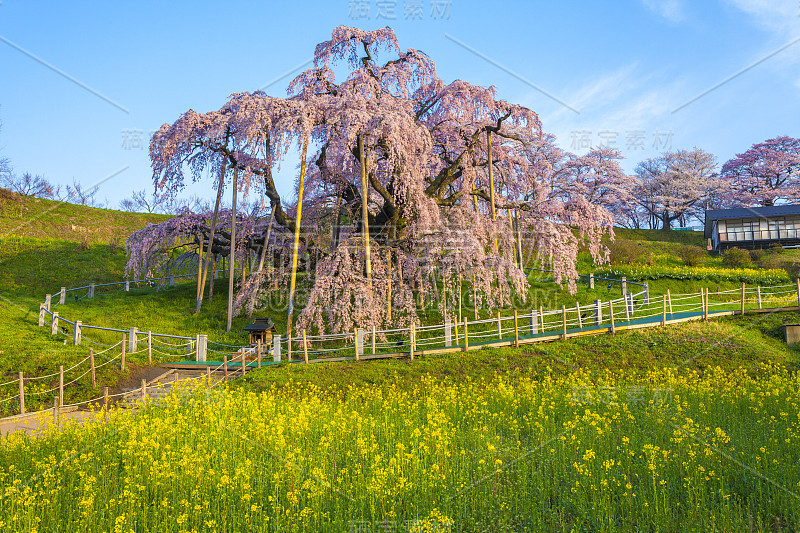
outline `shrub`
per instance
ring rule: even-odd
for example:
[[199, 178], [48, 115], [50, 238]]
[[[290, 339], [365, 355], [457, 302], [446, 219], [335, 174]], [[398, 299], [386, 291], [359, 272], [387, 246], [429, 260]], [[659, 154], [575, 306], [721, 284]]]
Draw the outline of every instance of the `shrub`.
[[750, 250], [749, 254], [752, 261], [758, 261], [762, 259], [765, 255], [765, 251], [762, 249], [753, 249], [755, 250]]
[[639, 243], [625, 239], [621, 239], [609, 244], [609, 249], [610, 253], [609, 258], [611, 263], [618, 264], [631, 264], [636, 262], [648, 253]]
[[749, 253], [745, 250], [734, 247], [729, 249], [722, 254], [722, 265], [733, 268], [743, 268], [752, 266], [752, 261]]
[[697, 266], [703, 264], [707, 256], [706, 251], [699, 247], [690, 245], [683, 245], [678, 250], [678, 254], [686, 266]]
[[86, 250], [90, 248], [92, 244], [92, 240], [89, 234], [82, 234], [80, 240], [80, 249], [82, 250]]
[[790, 281], [790, 277], [784, 269], [726, 268], [698, 267], [677, 267], [664, 265], [648, 266], [619, 266], [608, 268], [595, 272], [595, 275], [618, 279], [624, 275], [629, 281], [642, 281], [662, 279], [689, 280], [702, 280], [714, 282], [729, 281], [744, 282], [750, 284], [774, 285]]
[[773, 254], [783, 254], [785, 250], [784, 249], [779, 243], [774, 243], [770, 248], [770, 252]]

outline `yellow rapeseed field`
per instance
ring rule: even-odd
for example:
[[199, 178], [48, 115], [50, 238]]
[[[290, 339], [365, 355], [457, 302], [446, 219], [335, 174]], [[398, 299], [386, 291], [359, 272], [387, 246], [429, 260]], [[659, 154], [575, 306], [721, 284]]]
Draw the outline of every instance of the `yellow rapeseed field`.
[[363, 532], [416, 531], [731, 531], [797, 529], [800, 524], [800, 402], [798, 377], [779, 366], [765, 366], [753, 373], [708, 369], [701, 375], [658, 370], [632, 382], [617, 374], [577, 372], [565, 378], [533, 376], [485, 381], [395, 381], [333, 392], [298, 383], [260, 393], [193, 388], [131, 414], [113, 410], [90, 424], [34, 438], [16, 435], [2, 442], [0, 461], [0, 531], [138, 532], [307, 531]]

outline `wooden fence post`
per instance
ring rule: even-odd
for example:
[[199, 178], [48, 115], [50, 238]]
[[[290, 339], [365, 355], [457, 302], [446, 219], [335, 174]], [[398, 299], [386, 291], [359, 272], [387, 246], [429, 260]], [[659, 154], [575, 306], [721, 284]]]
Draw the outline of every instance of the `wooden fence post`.
[[762, 303], [761, 288], [759, 284], [757, 287], [757, 295], [758, 309], [762, 309]]
[[616, 333], [613, 304], [613, 300], [609, 300], [609, 311], [611, 326], [611, 333], [614, 334]]
[[210, 366], [206, 366], [205, 371], [206, 380], [206, 384], [207, 386], [211, 386], [211, 370]]
[[63, 365], [59, 365], [59, 376], [58, 393], [58, 397], [59, 405], [63, 405], [64, 397], [64, 369]]
[[540, 330], [543, 334], [545, 330], [545, 322], [544, 317], [543, 308], [540, 304], [539, 309], [539, 313], [540, 329]]
[[291, 330], [289, 330], [287, 334], [287, 361], [291, 363], [292, 357], [292, 339]]
[[498, 335], [498, 339], [502, 339], [502, 326], [500, 313], [498, 310], [497, 315], [497, 321]]
[[228, 359], [227, 355], [224, 355], [223, 358], [224, 376], [224, 380], [227, 381], [228, 379]]
[[374, 325], [372, 326], [371, 341], [372, 355], [376, 355], [376, 338], [375, 340], [376, 334], [376, 329]]
[[126, 366], [126, 337], [124, 333], [123, 335], [122, 341], [121, 362], [121, 370], [124, 371]]
[[65, 304], [66, 296], [66, 287], [61, 287], [61, 289], [59, 295], [59, 302], [60, 306]]
[[142, 399], [143, 403], [146, 399], [147, 395], [147, 383], [146, 379], [142, 379], [141, 382], [141, 391]]
[[665, 293], [662, 298], [662, 318], [661, 325], [664, 326], [666, 325], [667, 302], [667, 297]]
[[262, 365], [262, 340], [259, 338], [257, 341], [257, 368], [260, 368]]
[[410, 326], [410, 335], [409, 339], [410, 349], [410, 359], [413, 361], [415, 357], [415, 325], [413, 321]]
[[519, 340], [518, 321], [518, 315], [517, 310], [514, 310], [514, 331], [515, 347], [519, 347]]
[[444, 335], [444, 339], [445, 347], [452, 347], [452, 326], [450, 320], [446, 319], [443, 325]]
[[[359, 328], [354, 328], [354, 338], [355, 356], [355, 360], [358, 361], [360, 360], [359, 331]], [[413, 356], [412, 354], [412, 358], [413, 360]]]
[[58, 397], [56, 396], [53, 400], [53, 413], [54, 423], [58, 429], [60, 427], [60, 406]]
[[583, 327], [582, 322], [582, 318], [581, 314], [580, 305], [577, 301], [576, 304], [576, 310], [578, 322], [578, 326], [581, 331]]
[[[742, 316], [745, 312], [745, 294], [746, 290], [745, 288], [745, 284], [743, 281], [741, 291], [741, 313], [740, 313]], [[799, 297], [799, 302], [800, 300], [800, 295]]]
[[464, 330], [463, 335], [464, 333], [465, 351], [467, 351], [469, 347], [468, 330], [468, 323], [466, 318], [464, 318], [464, 325], [463, 323]]
[[246, 352], [245, 348], [241, 348], [241, 354], [242, 374], [243, 376], [246, 375], [246, 364], [247, 366], [246, 359]]
[[53, 312], [52, 314], [51, 329], [51, 335], [56, 335], [58, 332], [58, 330], [59, 312]]
[[303, 343], [304, 356], [304, 360], [305, 364], [308, 364], [309, 360], [308, 359], [308, 347], [306, 331], [305, 327], [302, 331]]
[[94, 354], [93, 349], [90, 348], [89, 351], [90, 364], [91, 374], [92, 387], [96, 389], [96, 370]]
[[106, 413], [107, 413], [109, 405], [109, 389], [106, 385], [103, 390], [104, 410], [105, 408]]
[[131, 281], [127, 280], [125, 282], [125, 292], [129, 292], [130, 290], [130, 282]]
[[630, 311], [631, 293], [625, 293], [624, 297], [625, 307], [625, 313], [626, 321], [630, 323]]
[[703, 318], [706, 322], [708, 320], [709, 300], [709, 292], [708, 288], [703, 288], [704, 297], [703, 300]]
[[45, 314], [45, 305], [41, 304], [39, 309], [38, 324], [39, 328], [44, 326]]
[[594, 273], [590, 273], [589, 276], [589, 288], [590, 290], [595, 288], [595, 280]]
[[797, 278], [796, 282], [797, 288], [798, 305], [799, 311], [800, 309], [800, 278]]
[[76, 320], [73, 326], [73, 345], [79, 345], [81, 341], [81, 329], [82, 321]]
[[671, 318], [672, 318], [673, 312], [670, 289], [667, 289], [666, 297], [667, 299], [668, 306], [670, 317]]
[[621, 279], [621, 293], [624, 297], [627, 291], [627, 284], [626, 277], [623, 276]]
[[47, 294], [45, 298], [44, 306], [47, 311], [51, 311], [51, 307], [52, 295], [48, 294]]
[[602, 322], [602, 301], [598, 299], [593, 300], [595, 304], [594, 315], [594, 326], [600, 326]]
[[565, 305], [562, 304], [562, 339], [566, 339], [567, 337], [567, 318]]
[[138, 351], [138, 327], [131, 327], [129, 332], [128, 343], [128, 351], [132, 354]]
[[152, 364], [152, 332], [148, 331], [147, 343], [148, 359], [148, 364]]
[[535, 335], [538, 334], [538, 324], [537, 311], [533, 310], [531, 310], [530, 321], [530, 331], [531, 335]]
[[18, 378], [19, 384], [19, 392], [20, 414], [25, 414], [25, 408], [24, 385], [24, 377], [23, 372], [19, 372]]

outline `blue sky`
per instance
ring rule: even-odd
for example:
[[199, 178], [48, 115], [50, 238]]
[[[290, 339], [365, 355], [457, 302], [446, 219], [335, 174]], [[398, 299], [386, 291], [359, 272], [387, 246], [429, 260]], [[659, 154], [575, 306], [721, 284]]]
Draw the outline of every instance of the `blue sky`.
[[[556, 135], [562, 148], [581, 153], [604, 142], [623, 151], [625, 170], [632, 171], [637, 162], [665, 150], [698, 147], [714, 153], [722, 162], [756, 142], [779, 135], [800, 136], [800, 1], [730, 0], [691, 2], [680, 0], [622, 0], [615, 2], [482, 2], [462, 0], [331, 0], [324, 2], [43, 2], [28, 0], [0, 0], [0, 156], [9, 158], [16, 172], [38, 173], [56, 183], [69, 184], [75, 179], [87, 186], [103, 181], [98, 196], [114, 207], [134, 189], [153, 189], [147, 147], [149, 133], [190, 108], [200, 112], [221, 108], [230, 93], [260, 89], [283, 97], [287, 84], [313, 54], [314, 46], [341, 24], [370, 29], [390, 25], [397, 33], [401, 47], [421, 49], [436, 61], [439, 75], [447, 82], [457, 79], [496, 87], [500, 98], [526, 105], [540, 114], [545, 130]], [[282, 167], [278, 187], [285, 196], [291, 188], [295, 165], [289, 161]], [[192, 186], [185, 193], [211, 197], [209, 181]]]

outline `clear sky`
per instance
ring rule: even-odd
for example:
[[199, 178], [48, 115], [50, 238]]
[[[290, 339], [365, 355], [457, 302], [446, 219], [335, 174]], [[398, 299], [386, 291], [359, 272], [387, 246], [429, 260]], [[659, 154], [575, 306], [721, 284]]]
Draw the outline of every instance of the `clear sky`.
[[[470, 0], [363, 0], [223, 2], [109, 2], [0, 0], [0, 156], [9, 158], [15, 171], [42, 174], [54, 183], [69, 184], [75, 179], [87, 186], [103, 181], [98, 197], [114, 207], [134, 189], [153, 189], [147, 148], [150, 133], [190, 108], [202, 112], [220, 108], [231, 93], [261, 89], [283, 97], [289, 80], [306, 67], [317, 43], [329, 39], [333, 28], [341, 24], [371, 29], [388, 25], [395, 30], [402, 48], [421, 49], [436, 61], [440, 78], [496, 86], [499, 98], [528, 106], [540, 114], [545, 130], [556, 135], [561, 147], [581, 154], [591, 145], [607, 144], [623, 151], [625, 170], [632, 171], [638, 161], [665, 151], [697, 146], [715, 154], [721, 162], [764, 139], [780, 135], [800, 136], [800, 0], [664, 0], [479, 2]], [[277, 186], [285, 196], [291, 188], [295, 164], [284, 164]], [[186, 191], [211, 197], [209, 180]]]

